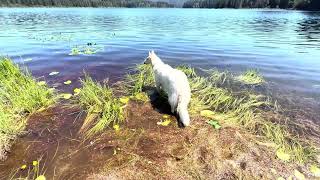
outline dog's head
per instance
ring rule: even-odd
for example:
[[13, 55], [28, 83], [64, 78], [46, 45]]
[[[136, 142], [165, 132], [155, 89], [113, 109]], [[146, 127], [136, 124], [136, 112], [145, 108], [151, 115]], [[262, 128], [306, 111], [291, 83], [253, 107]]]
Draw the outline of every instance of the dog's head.
[[152, 59], [155, 53], [153, 52], [155, 51], [151, 51], [151, 53], [149, 50], [149, 54], [148, 57], [144, 60], [144, 64], [151, 64], [152, 63]]

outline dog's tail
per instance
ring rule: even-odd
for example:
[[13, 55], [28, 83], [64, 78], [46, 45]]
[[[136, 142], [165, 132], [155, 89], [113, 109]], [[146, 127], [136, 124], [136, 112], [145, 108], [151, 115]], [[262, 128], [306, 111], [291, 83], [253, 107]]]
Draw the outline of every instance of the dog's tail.
[[177, 114], [178, 112], [180, 122], [182, 123], [185, 127], [190, 125], [190, 119], [188, 111], [188, 104], [189, 102], [184, 100], [183, 98], [179, 98], [177, 109]]

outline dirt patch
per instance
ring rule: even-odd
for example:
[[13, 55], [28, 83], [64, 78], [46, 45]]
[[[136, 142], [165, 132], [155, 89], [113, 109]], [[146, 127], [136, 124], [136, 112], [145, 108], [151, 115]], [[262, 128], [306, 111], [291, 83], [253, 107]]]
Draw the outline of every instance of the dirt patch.
[[[166, 127], [157, 125], [157, 122], [161, 120], [162, 114], [153, 110], [153, 106], [148, 103], [144, 104], [130, 103], [128, 108], [129, 118], [125, 125], [127, 129], [118, 134], [122, 137], [127, 136], [124, 141], [117, 140], [116, 146], [119, 150], [112, 158], [107, 161], [103, 170], [91, 174], [87, 179], [190, 179], [275, 179], [280, 176], [284, 177], [288, 177], [294, 167], [282, 163], [276, 160], [273, 153], [267, 148], [256, 144], [251, 135], [247, 134], [239, 129], [228, 127], [217, 130], [206, 124], [204, 120], [200, 118], [193, 118], [192, 126], [184, 129], [178, 128], [175, 118], [171, 117], [173, 123]], [[103, 134], [97, 144], [103, 144], [106, 137], [110, 137], [110, 135]]]
[[130, 101], [127, 108], [127, 120], [120, 127], [120, 131], [116, 132], [112, 129], [108, 129], [102, 134], [89, 141], [84, 141], [78, 133], [83, 121], [83, 115], [78, 108], [71, 108], [60, 106], [52, 108], [45, 112], [32, 116], [27, 127], [27, 133], [16, 142], [6, 161], [0, 165], [1, 179], [8, 179], [8, 177], [26, 177], [28, 171], [19, 169], [24, 163], [32, 170], [32, 161], [39, 159], [41, 172], [49, 179], [182, 179], [275, 179], [280, 176], [287, 177], [293, 172], [294, 166], [282, 163], [275, 159], [274, 154], [270, 148], [258, 145], [250, 135], [238, 128], [227, 127], [217, 130], [206, 124], [204, 119], [197, 117], [192, 118], [192, 125], [187, 128], [179, 128], [176, 118], [170, 115], [171, 123], [167, 126], [161, 126], [156, 123], [163, 119], [163, 108], [156, 108], [153, 103], [146, 103]]

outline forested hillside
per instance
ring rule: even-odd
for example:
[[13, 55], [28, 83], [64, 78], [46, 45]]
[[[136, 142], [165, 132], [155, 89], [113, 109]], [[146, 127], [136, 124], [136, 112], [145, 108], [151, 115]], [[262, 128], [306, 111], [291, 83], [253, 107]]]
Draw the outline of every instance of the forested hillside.
[[169, 3], [158, 1], [160, 2], [154, 2], [143, 0], [0, 0], [0, 6], [12, 7], [21, 6], [31, 6], [29, 7], [38, 6], [42, 6], [69, 7], [130, 7], [128, 8], [135, 7], [172, 7], [172, 5], [167, 4]]
[[186, 2], [185, 2], [183, 6], [185, 8], [281, 8], [285, 9], [290, 8], [298, 9], [313, 10], [319, 10], [320, 8], [320, 0], [190, 0]]

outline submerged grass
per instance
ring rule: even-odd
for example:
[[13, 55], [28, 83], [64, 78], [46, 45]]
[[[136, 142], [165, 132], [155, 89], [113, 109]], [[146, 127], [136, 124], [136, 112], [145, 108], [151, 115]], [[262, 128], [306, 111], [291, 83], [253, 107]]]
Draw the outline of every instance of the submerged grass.
[[250, 69], [252, 70], [247, 70], [246, 72], [241, 75], [237, 77], [237, 79], [245, 84], [252, 85], [258, 85], [264, 83], [265, 81], [261, 74], [256, 70], [254, 70]]
[[47, 107], [52, 104], [53, 104], [55, 100], [53, 92], [44, 84], [42, 85], [37, 82], [26, 70], [22, 70], [19, 66], [15, 64], [8, 58], [1, 58], [0, 61], [0, 127], [0, 159], [6, 158], [4, 155], [6, 151], [8, 151], [12, 140], [19, 134], [23, 131], [26, 121], [29, 115], [35, 112], [41, 108]]
[[85, 109], [87, 114], [80, 132], [85, 134], [85, 137], [89, 138], [103, 131], [107, 127], [111, 124], [114, 125], [118, 124], [124, 120], [124, 109], [125, 105], [119, 99], [115, 97], [111, 88], [107, 84], [107, 82], [102, 83], [102, 84], [94, 81], [87, 75], [81, 82], [83, 86], [79, 94], [79, 98], [78, 100], [80, 105]]
[[[188, 77], [192, 92], [192, 98], [189, 109], [191, 115], [198, 115], [203, 110], [210, 110], [214, 112], [213, 118], [227, 125], [243, 127], [259, 137], [263, 137], [264, 141], [275, 143], [275, 151], [280, 149], [290, 155], [290, 160], [299, 163], [303, 163], [313, 158], [315, 151], [313, 147], [301, 138], [297, 137], [289, 131], [287, 126], [283, 124], [275, 123], [263, 116], [264, 113], [271, 112], [275, 115], [273, 103], [268, 97], [244, 88], [240, 89], [241, 85], [260, 85], [265, 82], [262, 76], [255, 70], [249, 70], [242, 75], [237, 77], [227, 72], [220, 72], [216, 70], [212, 70], [206, 71], [206, 77], [198, 76], [193, 68], [186, 66], [180, 66], [176, 68], [184, 72]], [[153, 75], [151, 66], [143, 65], [139, 65], [136, 72], [127, 76], [125, 82], [129, 94], [141, 93], [146, 86], [154, 86]]]

